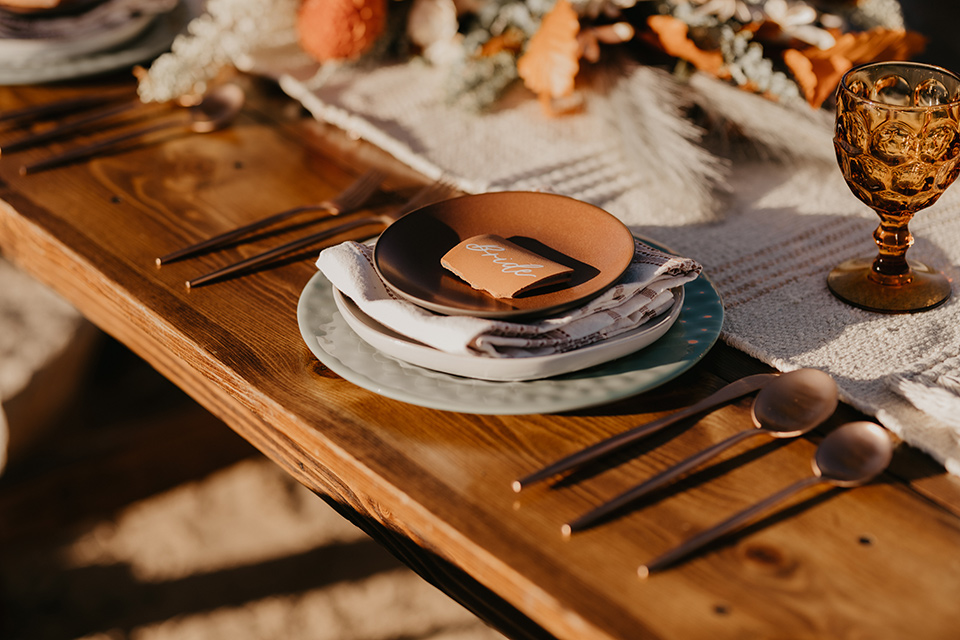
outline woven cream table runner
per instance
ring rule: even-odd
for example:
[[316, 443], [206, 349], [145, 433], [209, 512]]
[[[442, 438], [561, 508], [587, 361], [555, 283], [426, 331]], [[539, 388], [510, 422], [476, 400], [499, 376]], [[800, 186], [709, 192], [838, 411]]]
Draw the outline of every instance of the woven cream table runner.
[[[824, 283], [828, 270], [842, 259], [876, 252], [871, 235], [879, 220], [855, 198], [843, 182], [832, 152], [832, 114], [794, 111], [699, 76], [673, 93], [664, 86], [675, 81], [662, 73], [638, 67], [621, 80], [616, 90], [587, 97], [582, 113], [560, 118], [546, 118], [535, 100], [521, 92], [482, 116], [450, 106], [443, 95], [444, 76], [423, 64], [367, 69], [345, 68], [317, 76], [293, 71], [279, 76], [281, 87], [317, 117], [370, 141], [429, 177], [450, 176], [466, 191], [543, 190], [575, 197], [605, 208], [639, 233], [700, 261], [722, 295], [726, 311], [722, 340], [783, 371], [815, 366], [835, 376], [844, 399], [960, 475], [960, 294], [935, 310], [915, 315], [882, 315], [851, 308], [832, 297]], [[960, 186], [954, 186], [936, 205], [920, 213], [910, 226], [917, 240], [909, 255], [942, 268], [955, 283], [960, 272]], [[681, 111], [685, 91], [710, 109], [739, 111], [751, 137], [764, 141], [752, 154], [730, 154], [725, 161], [703, 156], [698, 145], [683, 143], [694, 135]], [[664, 118], [664, 103], [676, 97], [677, 118]]]

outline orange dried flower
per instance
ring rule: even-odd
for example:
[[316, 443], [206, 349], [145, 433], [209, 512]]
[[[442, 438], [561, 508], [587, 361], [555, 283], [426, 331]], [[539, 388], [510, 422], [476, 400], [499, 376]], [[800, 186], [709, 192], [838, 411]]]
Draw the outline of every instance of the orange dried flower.
[[297, 30], [299, 42], [303, 50], [320, 62], [356, 58], [369, 49], [384, 31], [387, 11], [385, 0], [304, 0], [300, 6], [297, 17]]
[[555, 6], [545, 15], [537, 32], [531, 37], [526, 51], [517, 63], [517, 70], [525, 85], [538, 95], [547, 113], [554, 114], [553, 102], [573, 95], [575, 78], [579, 70], [580, 47], [577, 40], [580, 26], [576, 12], [567, 0], [559, 0]]

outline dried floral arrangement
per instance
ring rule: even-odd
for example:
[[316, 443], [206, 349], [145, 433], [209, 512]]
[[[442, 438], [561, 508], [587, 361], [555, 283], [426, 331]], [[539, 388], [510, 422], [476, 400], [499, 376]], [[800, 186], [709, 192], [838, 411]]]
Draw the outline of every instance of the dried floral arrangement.
[[587, 69], [617, 64], [621, 60], [671, 67], [679, 76], [696, 70], [721, 79], [743, 89], [786, 104], [805, 103], [817, 108], [831, 95], [842, 73], [856, 64], [885, 59], [907, 59], [921, 51], [926, 43], [922, 35], [905, 30], [898, 0], [209, 0], [204, 12], [174, 44], [171, 52], [160, 57], [141, 77], [140, 93], [143, 100], [168, 100], [197, 89], [238, 57], [281, 44], [297, 43], [302, 50], [325, 66], [417, 59], [448, 70], [450, 101], [475, 110], [493, 105], [506, 88], [519, 81], [537, 95], [548, 114], [562, 114], [579, 108], [578, 85]]

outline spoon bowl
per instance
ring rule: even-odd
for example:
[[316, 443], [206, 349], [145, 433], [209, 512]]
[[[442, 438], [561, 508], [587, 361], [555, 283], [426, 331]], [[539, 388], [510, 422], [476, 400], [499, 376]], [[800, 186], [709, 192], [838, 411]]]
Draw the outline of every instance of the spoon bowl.
[[235, 84], [224, 84], [216, 87], [207, 93], [194, 105], [187, 107], [190, 117], [189, 129], [197, 133], [208, 133], [221, 128], [232, 121], [240, 112], [245, 102], [245, 94], [242, 88]]
[[818, 449], [812, 463], [814, 473], [825, 481], [837, 486], [846, 487], [858, 486], [870, 481], [882, 472], [889, 464], [892, 458], [893, 445], [888, 435], [880, 426], [870, 422], [860, 421], [846, 424], [825, 437]]
[[759, 391], [752, 408], [753, 424], [764, 433], [777, 438], [787, 438], [802, 435], [823, 422], [833, 414], [838, 404], [838, 392], [836, 384], [830, 375], [820, 370], [806, 368], [784, 374]]

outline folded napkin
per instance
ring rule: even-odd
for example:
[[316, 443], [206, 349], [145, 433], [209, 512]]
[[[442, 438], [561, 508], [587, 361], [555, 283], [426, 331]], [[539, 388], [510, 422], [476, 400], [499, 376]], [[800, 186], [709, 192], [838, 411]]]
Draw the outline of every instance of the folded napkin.
[[617, 283], [583, 305], [556, 316], [524, 322], [510, 322], [466, 316], [448, 316], [435, 313], [398, 298], [390, 292], [373, 267], [371, 246], [348, 241], [320, 252], [316, 265], [336, 288], [352, 300], [368, 316], [396, 332], [444, 352], [485, 357], [523, 357], [548, 355], [580, 348], [631, 330], [670, 308], [674, 295], [671, 289], [696, 279], [702, 268], [695, 260], [673, 256], [636, 241], [634, 258], [624, 274]]

